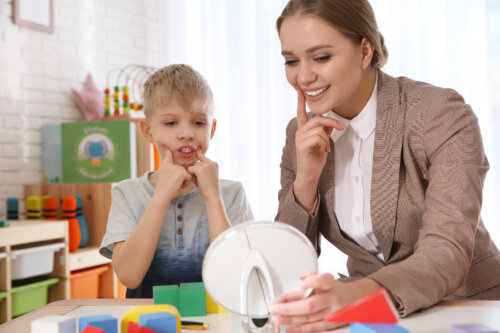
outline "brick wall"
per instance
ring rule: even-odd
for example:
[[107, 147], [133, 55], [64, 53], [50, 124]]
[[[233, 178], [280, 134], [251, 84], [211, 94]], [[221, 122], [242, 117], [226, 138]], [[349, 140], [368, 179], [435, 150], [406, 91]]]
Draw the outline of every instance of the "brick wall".
[[[83, 116], [72, 96], [70, 88], [82, 89], [85, 78], [89, 71], [93, 74], [99, 87], [103, 89], [106, 84], [106, 75], [111, 69], [134, 63], [152, 66], [159, 66], [158, 42], [159, 38], [159, 0], [54, 0], [55, 32], [50, 34], [14, 25], [12, 19], [12, 3], [8, 0], [0, 0], [0, 219], [6, 219], [6, 198], [12, 196], [24, 198], [23, 184], [41, 183], [41, 125], [84, 120]], [[24, 213], [25, 207], [23, 200], [20, 204], [20, 211]]]

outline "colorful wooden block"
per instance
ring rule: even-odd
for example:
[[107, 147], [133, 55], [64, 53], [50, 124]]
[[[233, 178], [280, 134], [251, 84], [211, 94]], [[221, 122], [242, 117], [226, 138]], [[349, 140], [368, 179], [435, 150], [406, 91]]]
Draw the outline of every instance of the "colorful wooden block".
[[159, 333], [176, 333], [177, 329], [176, 324], [176, 317], [172, 314], [168, 312], [159, 312], [153, 313], [143, 314], [139, 315], [139, 325], [144, 326], [150, 329], [157, 331]]
[[103, 329], [99, 328], [89, 325], [88, 325], [83, 329], [82, 333], [106, 333]]
[[[139, 324], [133, 321], [129, 321], [126, 333], [138, 333], [140, 328]], [[123, 333], [124, 333], [123, 329], [122, 332]]]
[[375, 292], [360, 299], [346, 306], [335, 312], [329, 317], [324, 320], [330, 322], [351, 323], [397, 323], [399, 316], [387, 292], [383, 287]]
[[451, 333], [498, 333], [499, 331], [495, 329], [486, 326], [482, 324], [468, 324], [466, 325], [455, 325], [451, 326]]
[[132, 321], [130, 321], [128, 325], [127, 333], [158, 333], [158, 332], [154, 330], [144, 326], [140, 326], [140, 325]]
[[180, 308], [179, 295], [179, 285], [165, 285], [163, 286], [153, 286], [153, 292], [154, 304], [169, 304], [174, 306], [178, 309]]
[[79, 318], [79, 332], [82, 333], [86, 326], [89, 325], [104, 330], [105, 333], [118, 333], [118, 319], [108, 314], [104, 314], [102, 315], [88, 316]]
[[139, 326], [139, 330], [138, 333], [159, 333], [159, 332], [144, 326]]
[[204, 286], [202, 282], [198, 282], [194, 283], [180, 283], [180, 312], [182, 317], [199, 316], [206, 316], [206, 292]]
[[61, 316], [53, 315], [33, 320], [31, 323], [31, 333], [74, 333], [76, 330], [76, 318], [69, 316]]
[[399, 326], [394, 324], [372, 323], [354, 323], [350, 325], [350, 332], [353, 333], [409, 333], [409, 331]]
[[227, 313], [228, 311], [214, 301], [211, 297], [207, 291], [206, 293], [206, 312], [209, 313]]
[[139, 315], [149, 313], [168, 312], [176, 316], [176, 321], [177, 333], [181, 333], [181, 324], [179, 311], [174, 306], [167, 304], [158, 304], [156, 305], [151, 305], [133, 306], [126, 310], [122, 317], [121, 324], [121, 332], [128, 332], [129, 323], [132, 322], [139, 323]]

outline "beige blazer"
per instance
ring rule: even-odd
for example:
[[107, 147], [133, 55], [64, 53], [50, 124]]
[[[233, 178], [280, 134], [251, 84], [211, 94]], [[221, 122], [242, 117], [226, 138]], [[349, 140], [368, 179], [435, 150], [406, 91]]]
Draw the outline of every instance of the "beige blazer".
[[279, 207], [276, 220], [293, 225], [306, 234], [320, 253], [319, 240], [320, 233], [339, 249], [348, 255], [347, 268], [351, 279], [369, 277], [377, 281], [397, 297], [403, 306], [402, 315], [430, 306], [445, 298], [477, 297], [484, 299], [500, 297], [500, 253], [492, 241], [480, 217], [483, 183], [489, 166], [483, 148], [478, 121], [471, 108], [458, 93], [450, 89], [444, 89], [403, 77], [395, 78], [379, 71], [377, 113], [371, 189], [371, 214], [374, 232], [386, 262], [366, 251], [341, 231], [334, 212], [334, 144], [330, 138], [330, 151], [318, 185], [319, 205], [312, 216], [297, 204], [292, 190], [296, 169], [295, 133], [297, 126], [295, 117], [288, 125], [286, 142], [283, 152], [281, 166], [281, 189], [279, 193]]

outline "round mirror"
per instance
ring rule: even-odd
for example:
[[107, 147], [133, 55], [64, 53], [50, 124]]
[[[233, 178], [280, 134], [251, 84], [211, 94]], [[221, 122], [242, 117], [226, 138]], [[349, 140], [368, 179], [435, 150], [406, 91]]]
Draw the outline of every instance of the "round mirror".
[[233, 227], [220, 234], [210, 245], [205, 255], [202, 270], [203, 280], [207, 291], [214, 301], [229, 311], [254, 318], [264, 318], [270, 316], [270, 304], [273, 299], [287, 292], [300, 290], [300, 276], [311, 270], [317, 270], [317, 257], [315, 249], [305, 235], [292, 226], [278, 222], [246, 222]]

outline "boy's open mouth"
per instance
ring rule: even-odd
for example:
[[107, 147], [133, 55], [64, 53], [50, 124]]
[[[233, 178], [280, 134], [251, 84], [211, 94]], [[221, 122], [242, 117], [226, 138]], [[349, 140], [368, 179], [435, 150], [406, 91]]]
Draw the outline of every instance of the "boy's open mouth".
[[195, 147], [189, 146], [183, 146], [178, 149], [179, 154], [184, 157], [190, 157], [195, 154], [196, 149]]

